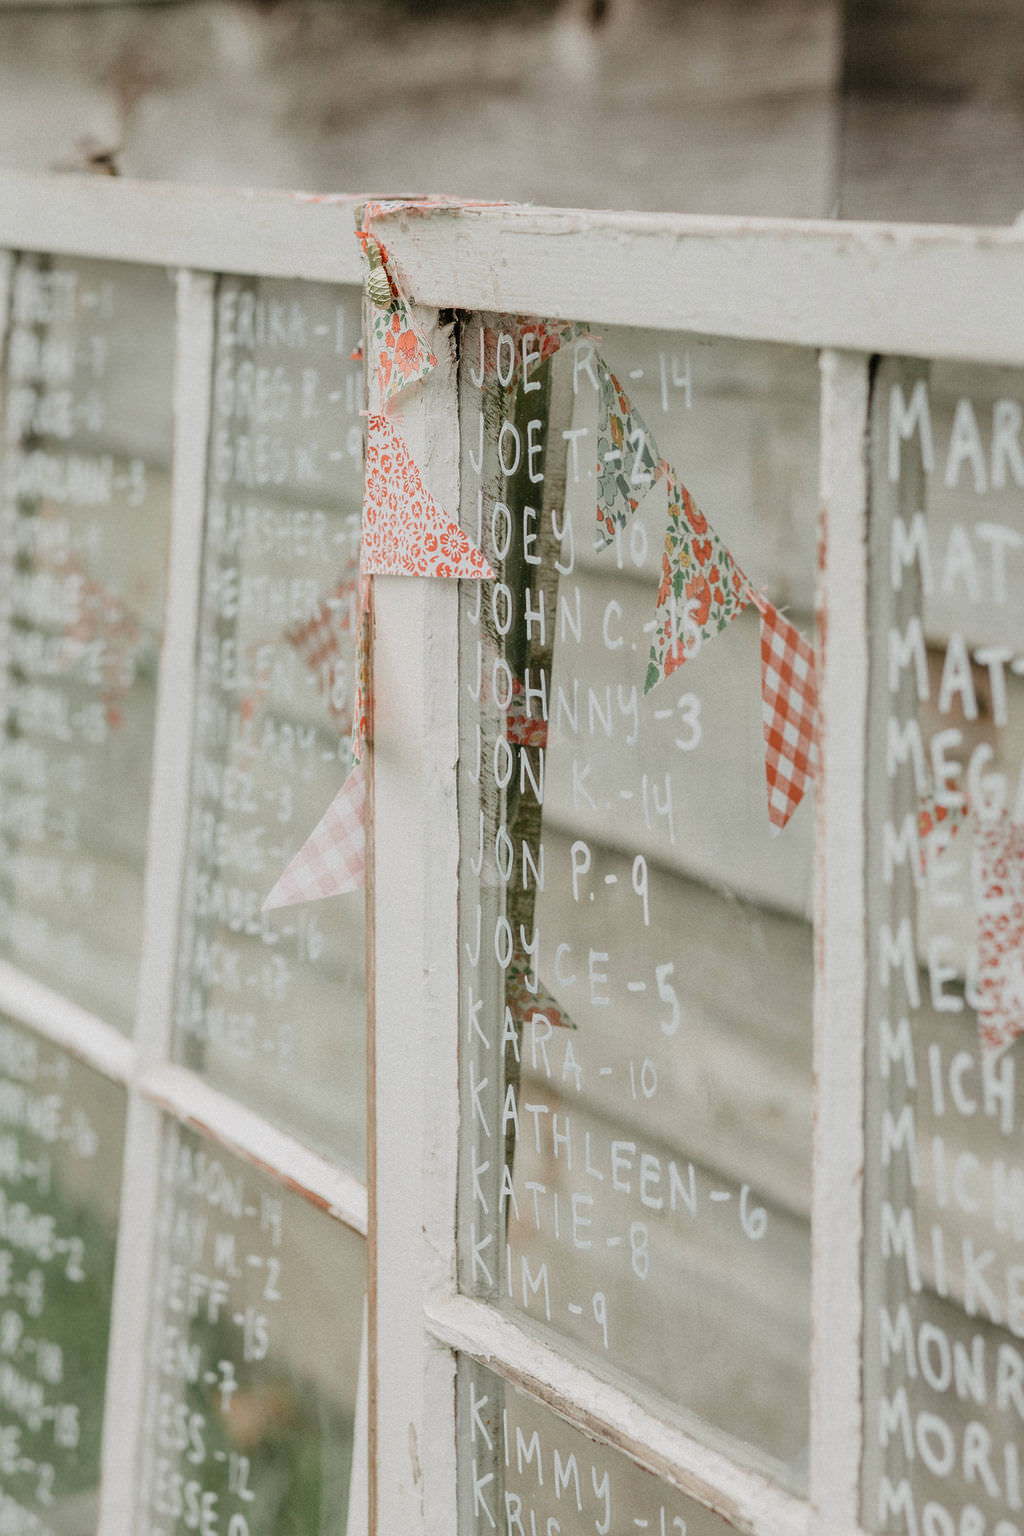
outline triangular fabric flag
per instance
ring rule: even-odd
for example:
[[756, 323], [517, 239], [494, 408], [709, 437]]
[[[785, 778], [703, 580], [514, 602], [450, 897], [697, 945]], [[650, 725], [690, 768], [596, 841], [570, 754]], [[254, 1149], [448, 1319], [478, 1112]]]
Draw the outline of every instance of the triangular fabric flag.
[[1024, 1031], [1024, 829], [1012, 821], [1005, 809], [996, 818], [974, 816], [974, 842], [978, 871], [978, 1025], [982, 1049], [988, 1052], [1002, 1052]]
[[124, 723], [131, 682], [136, 674], [138, 658], [147, 639], [139, 618], [115, 588], [91, 575], [84, 561], [72, 552], [59, 558], [45, 562], [46, 567], [66, 579], [75, 581], [78, 589], [78, 615], [68, 633], [68, 640], [94, 646], [101, 658], [100, 675], [102, 682], [101, 701], [107, 728], [118, 730]]
[[341, 732], [351, 727], [351, 700], [339, 685], [338, 666], [344, 639], [357, 635], [359, 620], [357, 592], [359, 580], [357, 567], [354, 559], [329, 592], [319, 602], [309, 617], [290, 626], [283, 633], [283, 638], [295, 650], [314, 680], [330, 716]]
[[[929, 773], [926, 788], [919, 798], [917, 824], [921, 874], [926, 874], [929, 842], [940, 828], [948, 833], [947, 842], [957, 833], [967, 818], [969, 809], [965, 796], [948, 783], [940, 797]], [[935, 848], [940, 849], [946, 844], [936, 843]]]
[[616, 528], [623, 529], [645, 495], [667, 469], [641, 416], [631, 405], [617, 378], [602, 361], [598, 360], [599, 390], [600, 394], [597, 434], [597, 536], [594, 548], [603, 548], [613, 540]]
[[645, 693], [672, 674], [684, 661], [696, 654], [702, 644], [720, 633], [750, 602], [749, 582], [686, 489], [670, 470], [668, 520], [656, 610], [656, 621], [644, 688]]
[[361, 762], [354, 765], [340, 790], [311, 834], [287, 867], [263, 903], [263, 911], [353, 891], [365, 884], [366, 847], [366, 807], [367, 789], [365, 764]]
[[520, 316], [505, 318], [497, 327], [481, 323], [478, 329], [478, 340], [474, 356], [470, 357], [470, 378], [476, 387], [492, 385], [496, 381], [504, 388], [510, 388], [518, 384], [526, 372], [532, 376], [531, 371], [549, 359], [567, 342], [591, 335], [587, 326], [574, 321], [540, 320]]
[[371, 321], [378, 347], [378, 381], [382, 404], [386, 404], [403, 389], [420, 381], [437, 366], [437, 357], [429, 347], [421, 330], [413, 321], [405, 299], [399, 293], [388, 312], [374, 308]]
[[504, 735], [509, 745], [532, 746], [546, 749], [548, 741], [548, 720], [539, 714], [540, 705], [535, 715], [531, 709], [531, 698], [527, 693], [522, 678], [513, 677], [511, 698], [505, 713]]
[[429, 346], [422, 330], [413, 319], [408, 303], [401, 291], [390, 267], [383, 245], [364, 229], [356, 232], [371, 267], [366, 288], [371, 299], [370, 320], [378, 351], [378, 384], [382, 408], [403, 389], [420, 381], [437, 366], [437, 358]]
[[762, 715], [770, 823], [782, 830], [798, 805], [817, 770], [817, 689], [813, 648], [763, 595], [749, 593], [761, 615]]
[[391, 421], [382, 414], [374, 414], [369, 417], [362, 533], [362, 570], [367, 575], [414, 575], [469, 579], [492, 578], [494, 573], [483, 554], [428, 493], [410, 451]]
[[574, 1030], [578, 1027], [569, 1015], [536, 978], [532, 989], [528, 983], [533, 971], [516, 958], [510, 966], [505, 981], [505, 1003], [515, 1021], [523, 1028], [530, 1024], [534, 1014], [542, 1014], [552, 1026]]

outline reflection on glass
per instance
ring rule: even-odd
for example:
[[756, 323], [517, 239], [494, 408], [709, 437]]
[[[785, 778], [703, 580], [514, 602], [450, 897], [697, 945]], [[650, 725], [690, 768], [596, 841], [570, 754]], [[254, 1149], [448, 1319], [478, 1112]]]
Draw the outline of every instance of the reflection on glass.
[[174, 289], [163, 271], [23, 256], [14, 270], [4, 380], [4, 446], [0, 486], [0, 639], [4, 656], [0, 690], [5, 725], [0, 743], [0, 945], [7, 956], [127, 1032], [132, 1027], [141, 940], [141, 901], [168, 524]]
[[461, 705], [463, 1157], [460, 1178], [461, 1286], [554, 1330], [601, 1368], [645, 1383], [681, 1409], [706, 1437], [722, 1430], [799, 1485], [807, 1436], [812, 936], [810, 922], [813, 808], [803, 804], [781, 836], [771, 836], [765, 792], [757, 612], [748, 609], [649, 693], [644, 692], [666, 538], [667, 490], [660, 479], [610, 546], [596, 550], [600, 361], [609, 364], [642, 418], [654, 458], [669, 461], [750, 578], [812, 635], [817, 421], [815, 359], [783, 349], [612, 330], [597, 342], [494, 318], [471, 324], [462, 351], [463, 523], [479, 540], [499, 579], [463, 592]]
[[176, 1009], [176, 1058], [361, 1174], [365, 1164], [364, 904], [361, 893], [263, 914], [261, 903], [336, 794], [350, 767], [361, 483], [361, 367], [350, 356], [360, 337], [358, 293], [312, 285], [223, 278], [218, 285], [216, 346], [205, 531], [189, 859], [184, 895]]
[[645, 1531], [656, 1536], [725, 1536], [732, 1527], [630, 1461], [628, 1457], [569, 1426], [549, 1409], [483, 1366], [462, 1358], [458, 1368], [458, 1428], [461, 1536], [490, 1536], [495, 1531], [553, 1536], [606, 1536], [610, 1532]]
[[345, 1532], [352, 1467], [365, 1279], [365, 1244], [333, 1219], [194, 1134], [172, 1124], [166, 1130], [161, 1183], [156, 1294], [154, 1300], [138, 1521], [140, 1536], [164, 1536], [206, 1527], [235, 1536], [296, 1536]]
[[65, 1054], [0, 1017], [0, 1530], [47, 1536], [90, 1536], [96, 1527], [100, 1470], [100, 1452], [124, 1127], [124, 1091]]
[[939, 1536], [985, 1531], [1017, 1536], [1024, 1507], [1024, 1182], [1019, 1085], [1024, 1019], [1024, 456], [1020, 438], [1024, 375], [1011, 370], [889, 361], [877, 371], [872, 410], [872, 638], [869, 806], [869, 975], [864, 1374], [867, 1417], [862, 1519], [867, 1528]]

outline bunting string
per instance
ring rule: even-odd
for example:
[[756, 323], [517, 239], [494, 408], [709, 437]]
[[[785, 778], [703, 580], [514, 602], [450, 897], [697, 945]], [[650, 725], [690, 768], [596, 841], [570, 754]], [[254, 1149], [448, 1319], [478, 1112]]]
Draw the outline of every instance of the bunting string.
[[[366, 204], [358, 237], [368, 261], [367, 287], [376, 355], [375, 408], [368, 418], [353, 687], [352, 770], [335, 799], [266, 899], [268, 908], [357, 888], [365, 873], [366, 747], [369, 727], [370, 578], [375, 575], [413, 575], [454, 579], [493, 579], [486, 557], [426, 489], [417, 463], [386, 409], [401, 391], [425, 380], [439, 363], [416, 319], [372, 222], [386, 215], [443, 206], [447, 199], [432, 197]], [[753, 601], [761, 618], [762, 708], [769, 818], [775, 828], [785, 827], [817, 768], [817, 691], [812, 647], [763, 595], [755, 595], [745, 574], [671, 465], [659, 455], [652, 433], [613, 372], [597, 358], [598, 391], [596, 549], [608, 547], [661, 478], [668, 481], [668, 522], [644, 692], [650, 692], [724, 629]], [[521, 317], [511, 329], [507, 343], [482, 326], [478, 384], [493, 375], [503, 385], [528, 380], [530, 367], [546, 360], [568, 339], [587, 334], [576, 322], [537, 323]], [[308, 635], [287, 637], [304, 652], [337, 646], [337, 619], [324, 610]], [[512, 731], [537, 741], [541, 733], [513, 712]]]
[[747, 577], [671, 465], [659, 454], [654, 438], [615, 375], [601, 359], [597, 364], [599, 400], [597, 436], [597, 549], [606, 547], [626, 525], [652, 487], [663, 478], [668, 481], [668, 522], [644, 692], [648, 694], [729, 625], [753, 601], [760, 612], [762, 714], [769, 821], [779, 831], [787, 824], [817, 772], [817, 690], [813, 648], [762, 594], [755, 594]]

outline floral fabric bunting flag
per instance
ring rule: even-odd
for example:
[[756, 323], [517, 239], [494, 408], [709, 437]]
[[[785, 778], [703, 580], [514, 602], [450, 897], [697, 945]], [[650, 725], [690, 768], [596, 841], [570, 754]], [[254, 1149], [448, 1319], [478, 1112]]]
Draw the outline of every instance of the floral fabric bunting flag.
[[764, 596], [751, 592], [751, 597], [761, 614], [762, 713], [770, 822], [781, 830], [798, 806], [817, 769], [817, 689], [813, 648]]
[[590, 334], [586, 326], [574, 321], [541, 320], [517, 316], [506, 320], [498, 327], [483, 324], [479, 326], [477, 349], [469, 359], [471, 381], [478, 387], [487, 387], [497, 382], [503, 388], [512, 388], [526, 376], [531, 385], [533, 371], [555, 354], [564, 344]]
[[595, 548], [603, 548], [613, 539], [616, 527], [623, 529], [643, 498], [668, 467], [660, 460], [652, 437], [639, 414], [631, 405], [615, 375], [599, 360], [598, 369], [600, 393], [597, 435], [597, 513], [598, 529]]
[[508, 969], [505, 985], [505, 1003], [515, 1022], [525, 1029], [532, 1021], [534, 1014], [542, 1014], [553, 1027], [575, 1030], [577, 1026], [570, 1016], [535, 977], [531, 988], [532, 971], [517, 955]]
[[319, 823], [282, 874], [263, 904], [263, 911], [357, 890], [365, 883], [366, 844], [366, 766], [361, 762], [355, 765]]
[[421, 475], [403, 439], [387, 416], [376, 414], [369, 417], [362, 536], [362, 569], [365, 575], [415, 575], [455, 578], [493, 578], [493, 571], [482, 553], [444, 512], [423, 485]]
[[651, 647], [644, 690], [645, 694], [675, 671], [686, 660], [697, 653], [701, 645], [721, 632], [750, 602], [749, 582], [684, 486], [670, 474], [668, 518], [661, 582], [658, 592], [654, 640]]
[[926, 874], [929, 847], [934, 846], [937, 851], [946, 845], [940, 841], [932, 845], [929, 841], [940, 828], [948, 833], [947, 841], [952, 839], [966, 820], [969, 808], [963, 795], [954, 789], [952, 783], [947, 783], [942, 796], [938, 794], [929, 774], [927, 786], [919, 798], [917, 825], [921, 875]]
[[358, 236], [371, 266], [366, 289], [372, 300], [370, 320], [378, 350], [378, 383], [381, 405], [385, 406], [399, 391], [420, 381], [437, 366], [437, 358], [430, 348], [422, 331], [413, 320], [409, 306], [389, 267], [384, 249], [376, 239], [365, 231], [359, 231]]
[[530, 709], [530, 699], [526, 693], [524, 682], [518, 677], [513, 677], [512, 696], [505, 713], [504, 735], [509, 744], [546, 748], [548, 741], [548, 720]]
[[974, 842], [978, 864], [978, 1025], [982, 1049], [988, 1052], [1002, 1052], [1024, 1031], [1024, 829], [1012, 822], [1005, 809], [995, 818], [974, 817]]

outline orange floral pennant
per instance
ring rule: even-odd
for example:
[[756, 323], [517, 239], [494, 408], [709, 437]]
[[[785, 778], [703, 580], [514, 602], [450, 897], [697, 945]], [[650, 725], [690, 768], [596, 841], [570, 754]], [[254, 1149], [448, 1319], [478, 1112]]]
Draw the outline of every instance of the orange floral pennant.
[[528, 390], [541, 387], [532, 377], [532, 372], [560, 350], [563, 345], [591, 334], [585, 325], [574, 321], [542, 320], [521, 316], [503, 319], [500, 327], [481, 323], [478, 332], [478, 343], [470, 360], [470, 379], [476, 387], [490, 386], [496, 382], [503, 388], [510, 388], [524, 382]]
[[415, 575], [467, 579], [492, 578], [494, 574], [484, 555], [438, 505], [423, 484], [419, 469], [393, 423], [381, 413], [369, 416], [362, 537], [362, 569], [365, 575]]
[[983, 1051], [996, 1053], [1006, 1049], [1024, 1030], [1024, 829], [1012, 821], [1005, 808], [996, 818], [974, 815], [974, 845], [978, 871], [978, 1026]]
[[921, 875], [926, 875], [929, 855], [939, 854], [966, 821], [970, 808], [965, 796], [954, 788], [951, 781], [946, 782], [939, 792], [929, 773], [926, 787], [919, 797], [917, 825]]
[[669, 487], [668, 523], [657, 602], [655, 628], [644, 686], [645, 694], [700, 650], [701, 645], [721, 632], [751, 601], [748, 580], [676, 474], [666, 465]]
[[382, 407], [403, 389], [421, 381], [437, 366], [437, 359], [426, 340], [424, 333], [414, 320], [408, 303], [395, 278], [383, 246], [374, 236], [364, 229], [356, 232], [369, 262], [367, 290], [372, 302], [370, 321], [375, 340], [378, 360], [377, 375], [380, 403]]
[[554, 1027], [575, 1030], [577, 1026], [568, 1013], [534, 975], [528, 964], [517, 954], [509, 968], [505, 983], [505, 1003], [514, 1021], [522, 1028], [529, 1027], [537, 1017], [541, 1017]]

